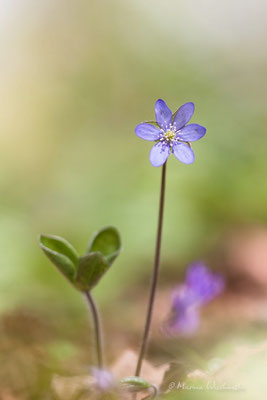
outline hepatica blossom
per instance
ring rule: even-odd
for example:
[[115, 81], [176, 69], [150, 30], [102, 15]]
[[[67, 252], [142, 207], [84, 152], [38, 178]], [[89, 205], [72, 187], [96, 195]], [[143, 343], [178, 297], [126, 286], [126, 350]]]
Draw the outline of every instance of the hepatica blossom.
[[103, 368], [101, 369], [97, 368], [93, 367], [95, 368], [91, 368], [91, 373], [94, 378], [95, 378], [96, 382], [97, 389], [103, 392], [107, 392], [113, 390], [115, 387], [115, 380], [109, 370]]
[[188, 124], [194, 112], [194, 104], [191, 102], [185, 104], [180, 107], [177, 112], [173, 114], [164, 101], [160, 99], [155, 103], [155, 113], [157, 126], [147, 123], [138, 124], [135, 130], [137, 136], [145, 140], [157, 142], [152, 148], [150, 154], [150, 161], [153, 167], [158, 167], [164, 164], [171, 153], [182, 163], [189, 164], [193, 163], [195, 158], [194, 153], [189, 142], [197, 141], [205, 135], [206, 130], [203, 126], [196, 124]]
[[201, 262], [197, 262], [188, 267], [184, 283], [175, 290], [172, 297], [172, 309], [171, 316], [163, 328], [165, 332], [172, 335], [174, 334], [189, 335], [194, 333], [198, 327], [200, 318], [200, 311], [201, 307], [219, 295], [224, 290], [224, 280], [222, 276], [212, 272]]

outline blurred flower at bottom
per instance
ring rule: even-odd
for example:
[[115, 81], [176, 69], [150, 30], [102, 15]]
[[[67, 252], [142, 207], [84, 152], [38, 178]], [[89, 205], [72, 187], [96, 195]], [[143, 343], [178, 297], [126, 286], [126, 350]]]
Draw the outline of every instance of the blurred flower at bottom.
[[107, 392], [115, 388], [116, 383], [114, 378], [109, 370], [105, 369], [93, 368], [91, 370], [92, 376], [96, 379], [96, 383], [97, 389], [98, 389], [103, 392]]

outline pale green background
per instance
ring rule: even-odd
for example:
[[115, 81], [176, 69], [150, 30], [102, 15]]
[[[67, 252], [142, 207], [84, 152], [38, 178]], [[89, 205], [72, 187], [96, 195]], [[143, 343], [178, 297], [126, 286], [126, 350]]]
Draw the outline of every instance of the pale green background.
[[155, 236], [160, 170], [150, 167], [148, 156], [151, 144], [136, 138], [134, 128], [137, 123], [154, 117], [154, 103], [160, 96], [174, 110], [186, 101], [192, 101], [197, 105], [193, 121], [207, 126], [207, 137], [193, 145], [197, 158], [192, 166], [185, 166], [172, 157], [168, 163], [166, 209], [164, 228], [163, 261], [167, 268], [184, 268], [187, 263], [197, 258], [205, 258], [220, 235], [231, 225], [249, 222], [265, 222], [267, 218], [266, 155], [267, 136], [265, 132], [266, 120], [266, 2], [257, 0], [215, 2], [211, 0], [189, 1], [64, 1], [2, 0], [0, 22], [1, 39], [0, 112], [1, 201], [0, 220], [1, 271], [0, 278], [0, 308], [12, 307], [17, 301], [48, 302], [53, 299], [75, 302], [78, 296], [53, 269], [38, 248], [37, 235], [41, 232], [64, 236], [83, 252], [92, 233], [103, 225], [114, 224], [121, 231], [124, 251], [97, 291], [98, 296], [112, 301], [120, 290], [129, 286], [144, 273], [149, 274]]

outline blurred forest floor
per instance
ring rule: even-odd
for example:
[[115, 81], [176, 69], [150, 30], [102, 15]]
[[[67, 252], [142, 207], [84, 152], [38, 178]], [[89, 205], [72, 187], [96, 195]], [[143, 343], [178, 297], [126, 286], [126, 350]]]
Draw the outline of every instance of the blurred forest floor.
[[[162, 386], [166, 391], [170, 382], [185, 381], [191, 376], [203, 379], [208, 373], [219, 372], [225, 380], [245, 387], [245, 393], [234, 393], [234, 396], [240, 395], [242, 400], [251, 396], [250, 386], [262, 393], [266, 371], [267, 351], [266, 333], [267, 327], [267, 307], [266, 282], [263, 276], [256, 276], [257, 262], [254, 254], [265, 244], [266, 230], [257, 228], [239, 234], [230, 242], [235, 252], [228, 248], [228, 266], [234, 261], [235, 268], [226, 269], [227, 287], [225, 293], [203, 309], [201, 325], [195, 336], [185, 338], [164, 336], [161, 326], [169, 312], [172, 276], [165, 276], [163, 286], [159, 289], [156, 302], [149, 351], [147, 358], [156, 369], [163, 365], [170, 365]], [[76, 315], [75, 310], [61, 304], [47, 304], [46, 309], [36, 311], [36, 306], [19, 307], [2, 315], [0, 325], [0, 364], [0, 400], [59, 399], [50, 386], [54, 376], [70, 377], [89, 375], [90, 365], [94, 364], [94, 338], [91, 331], [89, 319]], [[148, 280], [143, 277], [136, 285], [120, 293], [114, 303], [101, 306], [108, 365], [112, 366], [127, 351], [132, 350], [137, 353], [144, 317], [144, 305], [147, 301]], [[253, 269], [245, 268], [245, 264], [250, 257], [254, 260]], [[200, 398], [200, 393], [191, 391], [190, 396], [181, 398]], [[124, 374], [133, 375], [135, 367], [134, 363]], [[215, 398], [213, 393], [205, 393], [206, 398]], [[174, 398], [174, 393], [170, 393], [167, 397]], [[254, 391], [253, 398], [258, 398]], [[190, 395], [183, 392], [183, 396]]]

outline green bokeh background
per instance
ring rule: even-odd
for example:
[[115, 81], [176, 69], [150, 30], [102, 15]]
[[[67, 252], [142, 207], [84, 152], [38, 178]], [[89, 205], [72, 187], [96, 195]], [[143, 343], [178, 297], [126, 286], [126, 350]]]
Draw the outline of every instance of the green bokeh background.
[[188, 167], [170, 156], [167, 171], [167, 186], [162, 259], [162, 275], [177, 276], [177, 284], [184, 266], [195, 259], [208, 258], [215, 245], [231, 227], [244, 224], [265, 223], [267, 219], [266, 150], [267, 146], [266, 123], [266, 95], [267, 63], [265, 21], [267, 12], [265, 1], [255, 0], [215, 2], [211, 0], [196, 1], [120, 0], [35, 1], [3, 0], [1, 4], [0, 26], [1, 62], [0, 87], [0, 156], [1, 162], [0, 185], [0, 311], [5, 312], [24, 305], [46, 310], [64, 307], [79, 312], [81, 305], [80, 297], [60, 276], [40, 251], [37, 238], [41, 232], [64, 236], [83, 254], [93, 232], [106, 225], [115, 225], [121, 232], [124, 251], [95, 291], [96, 297], [101, 304], [116, 302], [118, 295], [149, 276], [151, 269], [157, 219], [160, 176], [160, 169], [151, 167], [148, 158], [151, 143], [140, 140], [133, 132], [137, 123], [154, 118], [154, 102], [162, 97], [174, 112], [183, 102], [194, 101], [196, 110], [192, 121], [207, 126], [207, 136], [193, 145], [197, 161]]
[[[111, 299], [123, 287], [129, 285], [150, 267], [155, 235], [160, 171], [150, 166], [148, 156], [151, 144], [140, 140], [134, 134], [135, 125], [143, 120], [154, 119], [154, 101], [162, 97], [173, 110], [189, 100], [197, 105], [193, 121], [207, 126], [207, 137], [193, 145], [197, 158], [192, 166], [184, 166], [171, 156], [168, 167], [166, 207], [163, 248], [163, 261], [171, 268], [180, 268], [193, 259], [204, 257], [221, 234], [231, 224], [267, 220], [266, 159], [266, 93], [264, 89], [266, 78], [266, 53], [261, 52], [264, 8], [260, 1], [251, 11], [252, 2], [244, 2], [240, 14], [236, 14], [237, 5], [227, 1], [224, 5], [208, 1], [183, 3], [175, 1], [165, 2], [113, 1], [35, 2], [29, 0], [24, 2], [2, 2], [2, 54], [1, 137], [0, 148], [2, 171], [0, 178], [1, 189], [0, 232], [1, 255], [0, 303], [2, 310], [17, 301], [35, 296], [49, 301], [50, 294], [61, 297], [63, 292], [66, 301], [75, 301], [75, 294], [52, 269], [38, 248], [37, 235], [41, 232], [64, 236], [83, 252], [92, 233], [104, 225], [113, 224], [121, 230], [124, 252], [97, 292], [98, 296]], [[246, 24], [249, 13], [252, 22]]]

